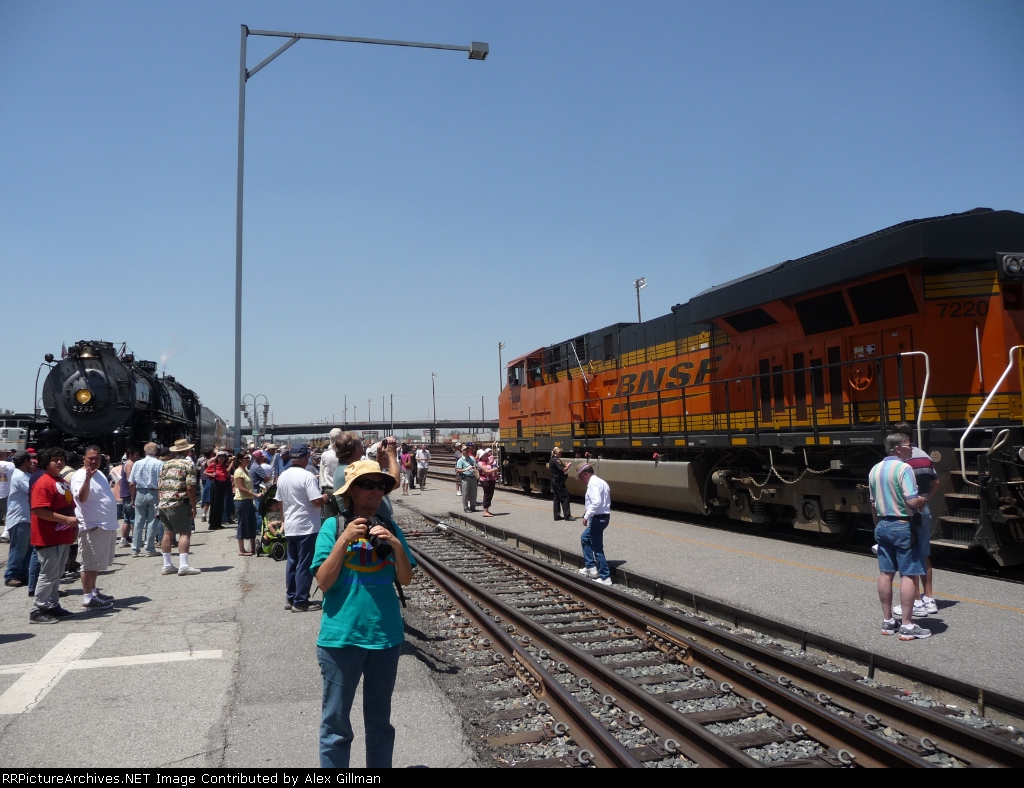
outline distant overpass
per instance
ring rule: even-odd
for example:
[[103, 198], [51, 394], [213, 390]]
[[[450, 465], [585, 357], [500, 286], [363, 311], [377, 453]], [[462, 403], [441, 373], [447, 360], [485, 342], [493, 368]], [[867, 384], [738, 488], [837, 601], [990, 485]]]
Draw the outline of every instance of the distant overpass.
[[[269, 425], [260, 430], [260, 434], [279, 436], [286, 435], [327, 435], [334, 427], [345, 431], [376, 431], [383, 436], [399, 433], [435, 429], [439, 433], [455, 431], [483, 432], [499, 430], [498, 420], [439, 420], [435, 422], [428, 420], [417, 420], [413, 421], [367, 421], [351, 423], [305, 423]], [[253, 431], [251, 427], [243, 427], [241, 431], [243, 435], [251, 435]]]

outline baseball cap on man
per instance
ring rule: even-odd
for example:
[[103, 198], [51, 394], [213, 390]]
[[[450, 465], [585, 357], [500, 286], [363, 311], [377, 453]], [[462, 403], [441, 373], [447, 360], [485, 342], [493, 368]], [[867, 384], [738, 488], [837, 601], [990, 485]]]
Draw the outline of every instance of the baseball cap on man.
[[[300, 459], [309, 456], [310, 452], [309, 448], [304, 445], [299, 445], [291, 448], [290, 453], [292, 459]], [[284, 451], [288, 451], [287, 446]]]
[[15, 466], [19, 465], [32, 458], [32, 454], [25, 450], [20, 450], [15, 452], [9, 459]]

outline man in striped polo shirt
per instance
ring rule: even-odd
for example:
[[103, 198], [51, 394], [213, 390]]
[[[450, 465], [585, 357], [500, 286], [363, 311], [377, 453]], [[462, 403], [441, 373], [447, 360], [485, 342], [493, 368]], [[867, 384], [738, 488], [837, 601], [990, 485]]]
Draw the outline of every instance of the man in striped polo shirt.
[[[887, 435], [884, 444], [887, 456], [869, 471], [869, 485], [878, 551], [879, 576], [878, 581], [878, 593], [884, 619], [882, 631], [884, 635], [899, 634], [900, 640], [908, 641], [930, 637], [932, 633], [913, 623], [912, 614], [918, 576], [926, 574], [918, 551], [914, 549], [914, 535], [910, 524], [914, 508], [923, 506], [927, 499], [919, 494], [913, 470], [907, 463], [913, 454], [909, 438], [901, 433]], [[896, 570], [901, 574], [900, 595], [902, 625], [897, 624], [892, 615], [892, 584]]]

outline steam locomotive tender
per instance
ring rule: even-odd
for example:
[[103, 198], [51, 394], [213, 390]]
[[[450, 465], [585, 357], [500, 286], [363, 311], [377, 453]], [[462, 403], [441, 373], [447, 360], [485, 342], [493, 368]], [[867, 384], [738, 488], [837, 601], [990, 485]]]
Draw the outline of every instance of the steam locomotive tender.
[[205, 448], [213, 445], [223, 423], [209, 410], [201, 406], [197, 395], [166, 374], [158, 376], [156, 362], [135, 360], [133, 355], [104, 341], [80, 341], [68, 349], [64, 357], [51, 368], [43, 386], [43, 403], [50, 425], [36, 434], [38, 442], [45, 445], [60, 444], [71, 450], [94, 442], [112, 457], [119, 458], [127, 447], [141, 448], [147, 441], [169, 446], [175, 439], [184, 438]]
[[[757, 529], [780, 523], [838, 542], [855, 527], [872, 527], [866, 473], [883, 455], [883, 439], [896, 421], [908, 421], [939, 471], [942, 487], [931, 499], [933, 549], [956, 551], [982, 548], [1001, 565], [1024, 564], [1024, 459], [1021, 352], [1024, 341], [1024, 214], [977, 208], [966, 213], [907, 222], [707, 290], [663, 316], [639, 324], [621, 323], [528, 353], [507, 363], [507, 383], [499, 398], [502, 456], [506, 482], [547, 490], [550, 483], [546, 462], [554, 445], [577, 458], [589, 457], [617, 501], [690, 513], [723, 515]], [[571, 478], [570, 491], [580, 495], [584, 489]]]

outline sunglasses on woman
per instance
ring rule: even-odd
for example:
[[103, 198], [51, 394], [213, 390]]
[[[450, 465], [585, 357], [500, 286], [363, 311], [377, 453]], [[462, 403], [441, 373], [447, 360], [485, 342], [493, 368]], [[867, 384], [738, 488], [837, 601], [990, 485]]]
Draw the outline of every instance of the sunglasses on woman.
[[354, 481], [353, 484], [363, 490], [370, 491], [375, 489], [386, 493], [389, 487], [389, 483], [383, 480], [379, 481], [365, 480]]

